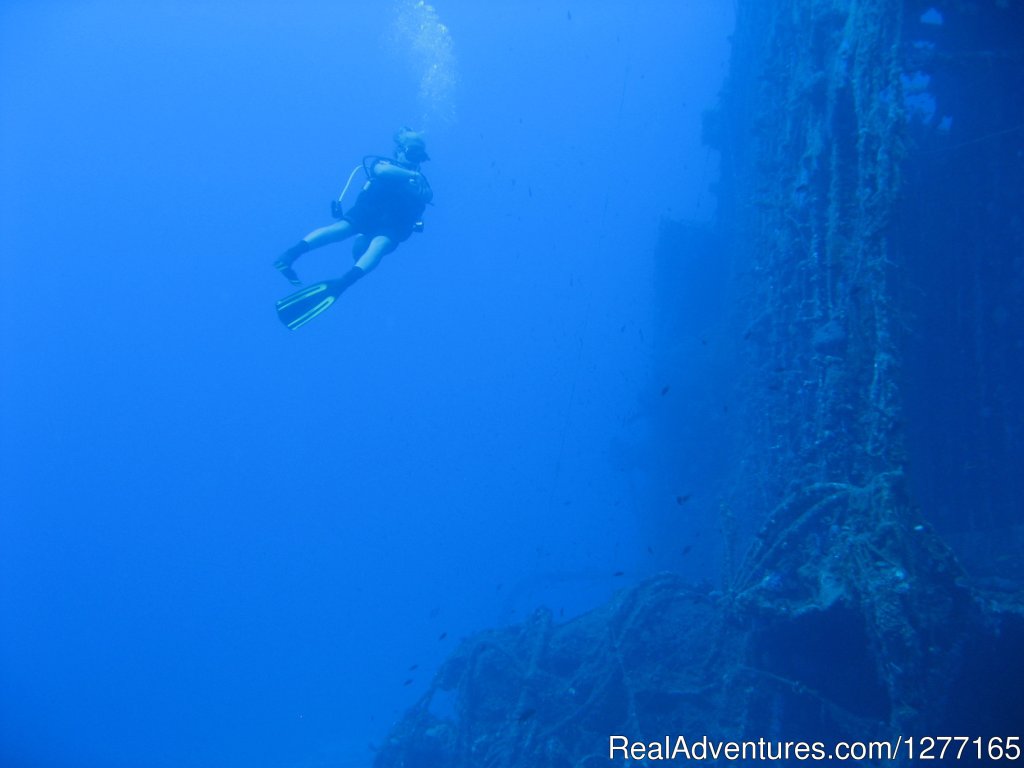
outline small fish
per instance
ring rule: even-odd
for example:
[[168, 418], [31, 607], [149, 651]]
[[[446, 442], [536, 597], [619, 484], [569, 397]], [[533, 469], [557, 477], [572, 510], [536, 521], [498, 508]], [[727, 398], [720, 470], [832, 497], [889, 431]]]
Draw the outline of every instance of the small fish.
[[417, 670], [419, 665], [417, 664], [412, 664], [408, 669], [407, 671], [411, 672]]
[[683, 505], [690, 500], [691, 494], [687, 494], [683, 495], [677, 495], [676, 500], [677, 505]]
[[687, 545], [683, 547], [682, 551], [682, 555], [687, 555], [692, 549], [692, 545]]
[[670, 388], [670, 385], [666, 385], [661, 388], [660, 394], [663, 396], [665, 395], [669, 392]]
[[445, 631], [440, 634], [438, 640], [441, 641], [447, 638], [447, 632]]
[[624, 575], [624, 571], [620, 571], [613, 572], [613, 577], [620, 577]]
[[527, 708], [522, 711], [517, 718], [519, 723], [523, 723], [530, 719], [536, 714], [536, 710], [532, 708]]
[[408, 686], [412, 684], [413, 683], [413, 679], [412, 678], [408, 678], [403, 682], [403, 686]]
[[567, 11], [567, 19], [570, 23], [572, 20], [572, 15], [571, 11]]

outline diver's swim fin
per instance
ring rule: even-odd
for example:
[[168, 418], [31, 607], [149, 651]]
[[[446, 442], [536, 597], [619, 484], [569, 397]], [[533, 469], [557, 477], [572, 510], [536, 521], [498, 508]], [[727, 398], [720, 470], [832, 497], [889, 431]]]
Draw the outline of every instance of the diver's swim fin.
[[318, 283], [279, 300], [276, 304], [278, 319], [291, 330], [296, 330], [315, 318], [328, 309], [345, 290], [365, 274], [359, 267], [353, 267], [343, 277]]

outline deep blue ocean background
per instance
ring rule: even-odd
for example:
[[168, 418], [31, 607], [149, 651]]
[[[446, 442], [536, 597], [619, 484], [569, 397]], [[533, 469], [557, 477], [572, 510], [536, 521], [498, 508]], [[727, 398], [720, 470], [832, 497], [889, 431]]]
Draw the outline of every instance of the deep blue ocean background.
[[[714, 476], [714, 430], [689, 435], [692, 455], [665, 457], [654, 428], [665, 408], [702, 413], [724, 371], [699, 326], [674, 341], [683, 369], [658, 367], [654, 252], [662, 219], [711, 220], [716, 156], [700, 143], [702, 111], [712, 106], [725, 74], [733, 4], [714, 0], [631, 3], [325, 2], [9, 2], [0, 6], [0, 240], [6, 301], [0, 380], [0, 763], [4, 766], [361, 766], [461, 636], [521, 619], [543, 604], [563, 618], [595, 606], [624, 585], [666, 567], [713, 579], [720, 542], [695, 536]], [[414, 236], [319, 320], [292, 334], [276, 323], [272, 304], [291, 289], [269, 265], [277, 254], [329, 218], [328, 205], [364, 154], [390, 154], [392, 133], [403, 124], [425, 130], [432, 161], [423, 168], [436, 192], [423, 235]], [[297, 267], [306, 280], [339, 276], [350, 265], [347, 243], [309, 254]], [[719, 303], [715, 296], [687, 296], [694, 317]], [[696, 543], [685, 559], [676, 546], [690, 531]]]

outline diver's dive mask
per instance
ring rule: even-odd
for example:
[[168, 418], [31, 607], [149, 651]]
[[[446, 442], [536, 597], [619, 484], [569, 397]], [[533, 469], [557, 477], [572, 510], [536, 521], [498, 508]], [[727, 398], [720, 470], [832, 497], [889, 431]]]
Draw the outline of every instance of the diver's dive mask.
[[426, 150], [425, 141], [420, 133], [408, 128], [402, 128], [394, 135], [394, 141], [397, 148], [409, 162], [418, 164], [430, 160]]

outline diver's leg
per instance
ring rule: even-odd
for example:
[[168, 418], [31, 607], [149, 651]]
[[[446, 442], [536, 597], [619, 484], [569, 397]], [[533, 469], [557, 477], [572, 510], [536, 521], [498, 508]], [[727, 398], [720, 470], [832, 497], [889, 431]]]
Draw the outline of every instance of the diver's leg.
[[343, 219], [326, 226], [319, 228], [308, 234], [300, 242], [306, 242], [308, 249], [317, 248], [335, 242], [341, 241], [355, 234], [355, 229], [350, 221]]
[[273, 266], [277, 269], [292, 283], [296, 285], [302, 284], [292, 266], [299, 257], [311, 249], [346, 239], [355, 233], [353, 225], [348, 220], [341, 220], [317, 229], [307, 235], [297, 243], [288, 249], [275, 261]]
[[379, 263], [383, 256], [389, 253], [395, 249], [397, 245], [391, 238], [383, 235], [378, 235], [371, 240], [363, 253], [361, 254], [356, 262], [356, 268], [361, 269], [365, 273], [372, 271]]
[[366, 251], [369, 246], [371, 239], [370, 235], [360, 234], [354, 238], [352, 245], [352, 256], [353, 262], [357, 261]]
[[[376, 267], [383, 256], [395, 249], [396, 245], [388, 236], [376, 236], [371, 239], [366, 239], [366, 244], [361, 254], [354, 253], [358, 258], [355, 265], [339, 279], [336, 289], [338, 295]], [[357, 253], [361, 245], [358, 241], [354, 249]]]

